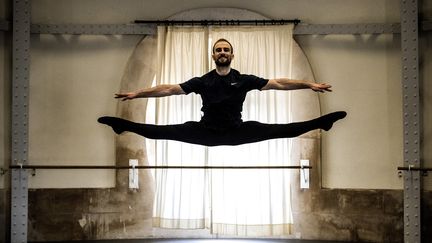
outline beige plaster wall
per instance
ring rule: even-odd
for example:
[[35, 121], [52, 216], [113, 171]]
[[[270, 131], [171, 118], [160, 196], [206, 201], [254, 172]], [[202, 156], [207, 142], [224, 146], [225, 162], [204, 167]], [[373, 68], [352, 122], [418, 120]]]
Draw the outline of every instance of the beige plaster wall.
[[400, 40], [398, 35], [364, 35], [360, 36], [346, 35], [331, 36], [309, 36], [296, 38], [308, 57], [318, 82], [328, 82], [334, 85], [334, 92], [320, 96], [322, 113], [326, 113], [336, 110], [346, 110], [348, 114], [347, 118], [339, 124], [330, 133], [323, 133], [322, 144], [322, 186], [330, 188], [364, 188], [387, 189], [400, 189], [402, 184], [396, 169], [402, 160], [402, 138], [400, 71], [400, 59], [399, 54]]
[[[29, 148], [29, 160], [32, 164], [61, 165], [115, 165], [114, 133], [97, 123], [97, 118], [103, 115], [115, 115], [117, 102], [113, 99], [114, 93], [118, 92], [122, 75], [128, 59], [133, 49], [142, 36], [109, 36], [33, 35], [31, 39], [31, 60]], [[47, 170], [37, 170], [36, 176], [30, 177], [29, 184], [31, 188], [47, 187], [51, 188], [74, 187], [114, 187], [114, 170], [79, 170], [75, 171]]]

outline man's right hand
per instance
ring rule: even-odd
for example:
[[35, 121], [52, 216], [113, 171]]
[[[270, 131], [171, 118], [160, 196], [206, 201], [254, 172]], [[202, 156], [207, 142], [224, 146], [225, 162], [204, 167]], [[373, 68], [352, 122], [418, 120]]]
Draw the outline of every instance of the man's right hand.
[[122, 99], [122, 101], [129, 100], [137, 98], [137, 94], [133, 92], [128, 92], [130, 93], [121, 93], [115, 94], [115, 98], [118, 99]]

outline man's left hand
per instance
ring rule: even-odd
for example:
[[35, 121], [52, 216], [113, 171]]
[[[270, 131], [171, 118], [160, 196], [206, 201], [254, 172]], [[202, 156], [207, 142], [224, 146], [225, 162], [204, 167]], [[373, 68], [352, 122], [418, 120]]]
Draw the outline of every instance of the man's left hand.
[[311, 89], [316, 92], [321, 92], [323, 93], [327, 91], [328, 92], [332, 92], [331, 88], [332, 86], [328, 84], [324, 83], [312, 83], [311, 85]]

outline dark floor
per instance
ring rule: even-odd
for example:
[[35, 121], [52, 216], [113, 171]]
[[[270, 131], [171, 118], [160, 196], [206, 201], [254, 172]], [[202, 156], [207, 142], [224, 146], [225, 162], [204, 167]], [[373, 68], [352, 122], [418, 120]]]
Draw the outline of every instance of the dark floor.
[[[332, 241], [310, 240], [286, 239], [141, 239], [127, 240], [123, 240], [117, 239], [119, 240], [111, 240], [77, 241], [73, 241], [51, 242], [48, 243], [118, 243], [172, 243], [170, 242], [177, 243], [265, 243], [263, 242], [272, 243], [280, 243], [284, 242], [289, 243], [333, 243], [331, 242], [345, 243], [340, 241]], [[42, 243], [41, 241], [37, 243]]]

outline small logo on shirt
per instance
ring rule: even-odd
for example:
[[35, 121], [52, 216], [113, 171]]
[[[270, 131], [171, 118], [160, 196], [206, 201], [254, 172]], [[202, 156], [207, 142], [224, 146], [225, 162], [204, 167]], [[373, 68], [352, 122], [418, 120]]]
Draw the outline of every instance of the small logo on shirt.
[[238, 84], [238, 82], [231, 82], [230, 85], [233, 86]]

